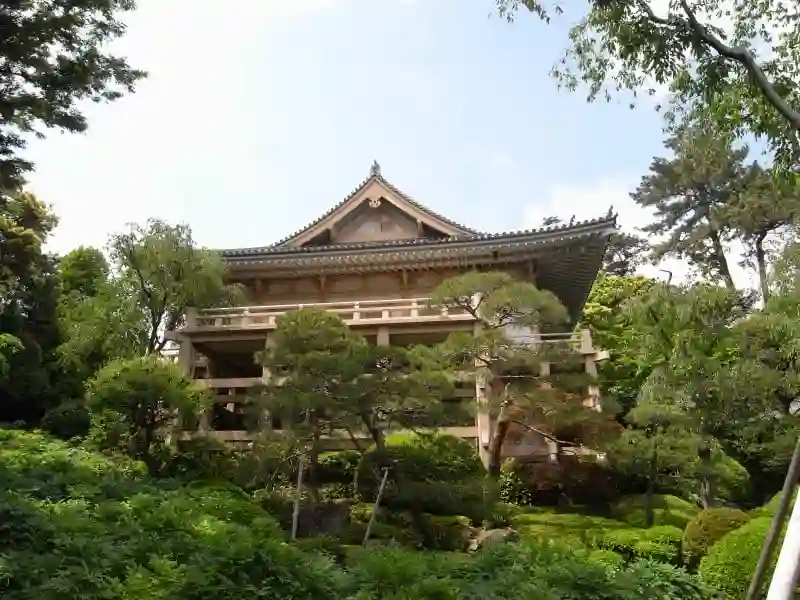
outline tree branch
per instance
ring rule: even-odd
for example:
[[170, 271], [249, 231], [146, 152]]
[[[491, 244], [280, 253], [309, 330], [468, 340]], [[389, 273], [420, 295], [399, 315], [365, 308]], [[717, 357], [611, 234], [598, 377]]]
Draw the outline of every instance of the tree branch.
[[732, 47], [725, 44], [698, 21], [694, 13], [689, 6], [687, 0], [680, 0], [680, 4], [687, 16], [690, 27], [698, 37], [716, 51], [719, 55], [740, 63], [745, 67], [757, 86], [762, 92], [768, 101], [789, 123], [792, 129], [800, 131], [800, 113], [792, 108], [777, 92], [756, 60], [753, 54], [748, 49], [741, 47]]
[[512, 423], [523, 427], [530, 431], [538, 434], [552, 441], [562, 445], [570, 447], [577, 448], [583, 447], [583, 445], [565, 441], [561, 440], [550, 434], [544, 431], [531, 426], [521, 421], [517, 420], [512, 420]]
[[651, 21], [661, 25], [671, 25], [669, 18], [660, 17], [655, 14], [652, 8], [648, 3], [647, 0], [638, 0], [639, 5], [647, 14]]

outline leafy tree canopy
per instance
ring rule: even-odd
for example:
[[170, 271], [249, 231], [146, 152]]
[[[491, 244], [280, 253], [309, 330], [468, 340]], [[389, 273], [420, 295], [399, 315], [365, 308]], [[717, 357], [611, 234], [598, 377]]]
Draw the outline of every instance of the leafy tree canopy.
[[[654, 96], [657, 86], [668, 87], [676, 93], [678, 110], [693, 113], [697, 121], [714, 121], [735, 134], [754, 133], [767, 139], [780, 164], [793, 165], [800, 157], [800, 74], [797, 70], [800, 58], [800, 19], [793, 2], [784, 0], [732, 1], [671, 0], [667, 3], [648, 0], [590, 0], [585, 11], [570, 30], [568, 47], [564, 56], [553, 69], [553, 74], [568, 90], [587, 85], [589, 100], [602, 96], [608, 99], [614, 91], [627, 90]], [[511, 18], [523, 7], [547, 21], [563, 12], [562, 5], [534, 0], [495, 0], [501, 15]]]
[[23, 175], [34, 166], [19, 153], [24, 150], [26, 137], [32, 133], [41, 136], [44, 128], [55, 128], [71, 132], [82, 132], [88, 126], [79, 104], [87, 99], [95, 102], [116, 100], [124, 92], [133, 92], [134, 84], [144, 76], [144, 72], [130, 68], [125, 60], [107, 52], [107, 44], [124, 34], [125, 28], [118, 15], [135, 9], [134, 0], [1, 0], [0, 5], [0, 100], [0, 190], [18, 188], [23, 182]]

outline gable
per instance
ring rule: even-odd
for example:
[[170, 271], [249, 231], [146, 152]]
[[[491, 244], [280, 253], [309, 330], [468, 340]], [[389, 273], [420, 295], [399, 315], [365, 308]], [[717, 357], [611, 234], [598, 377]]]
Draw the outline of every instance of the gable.
[[383, 197], [371, 198], [367, 202], [363, 202], [353, 211], [341, 220], [334, 229], [329, 243], [338, 244], [403, 240], [423, 238], [434, 238], [448, 237], [446, 233], [422, 225], [414, 218]]
[[371, 175], [359, 188], [333, 209], [299, 232], [279, 242], [276, 246], [292, 248], [336, 244], [388, 241], [403, 239], [457, 237], [473, 235], [477, 232], [457, 224], [433, 212], [414, 201], [390, 184], [380, 175], [380, 171], [373, 168]]

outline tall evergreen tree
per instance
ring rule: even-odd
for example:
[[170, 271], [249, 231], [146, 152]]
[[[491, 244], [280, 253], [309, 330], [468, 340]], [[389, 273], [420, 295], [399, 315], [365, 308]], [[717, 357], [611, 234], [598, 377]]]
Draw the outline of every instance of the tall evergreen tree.
[[650, 173], [643, 177], [632, 197], [642, 207], [653, 210], [654, 222], [642, 229], [655, 236], [666, 236], [666, 240], [654, 246], [654, 259], [670, 256], [685, 259], [711, 281], [722, 281], [730, 290], [735, 288], [725, 245], [732, 236], [732, 228], [728, 218], [728, 209], [745, 184], [745, 160], [748, 152], [746, 148], [735, 149], [731, 138], [717, 135], [711, 130], [688, 129], [670, 137], [664, 145], [674, 156], [670, 158], [655, 158], [650, 167]]

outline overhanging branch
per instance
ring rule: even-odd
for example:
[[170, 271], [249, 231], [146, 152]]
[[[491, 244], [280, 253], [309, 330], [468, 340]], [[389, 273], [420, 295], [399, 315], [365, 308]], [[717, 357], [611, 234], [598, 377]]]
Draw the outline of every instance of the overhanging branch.
[[740, 63], [745, 67], [757, 86], [762, 92], [768, 101], [789, 123], [792, 129], [800, 132], [800, 113], [792, 108], [777, 92], [756, 60], [754, 55], [746, 48], [729, 46], [716, 36], [697, 20], [696, 16], [688, 4], [687, 0], [680, 0], [680, 4], [686, 14], [689, 26], [698, 38], [715, 50], [719, 55]]

